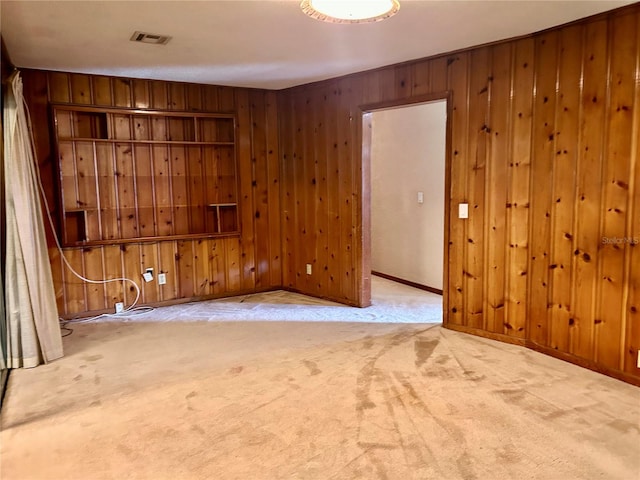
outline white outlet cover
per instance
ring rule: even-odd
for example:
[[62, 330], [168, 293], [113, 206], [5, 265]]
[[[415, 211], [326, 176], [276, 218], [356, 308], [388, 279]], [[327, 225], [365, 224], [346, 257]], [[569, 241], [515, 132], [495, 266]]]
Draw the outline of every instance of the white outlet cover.
[[307, 264], [306, 267], [306, 271], [307, 275], [311, 275], [312, 273], [312, 266], [311, 264]]
[[162, 285], [166, 284], [166, 275], [165, 273], [162, 273], [158, 274], [158, 284], [160, 285]]
[[460, 203], [459, 206], [459, 213], [458, 215], [460, 219], [468, 219], [469, 217], [469, 211], [468, 207], [469, 207], [468, 203]]
[[122, 302], [117, 302], [115, 305], [115, 313], [123, 313], [124, 311], [124, 303]]
[[423, 204], [424, 202], [424, 193], [420, 191], [421, 192], [417, 192], [417, 201], [419, 204]]
[[143, 275], [145, 282], [149, 282], [153, 280], [153, 276], [152, 273], [148, 272], [145, 272]]

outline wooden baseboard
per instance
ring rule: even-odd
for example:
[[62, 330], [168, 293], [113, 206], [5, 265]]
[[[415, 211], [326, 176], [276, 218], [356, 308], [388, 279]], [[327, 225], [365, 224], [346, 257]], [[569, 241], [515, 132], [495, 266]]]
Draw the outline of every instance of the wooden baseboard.
[[564, 352], [548, 347], [540, 345], [530, 340], [526, 340], [525, 346], [530, 349], [587, 369], [606, 375], [633, 385], [640, 386], [640, 377], [632, 375], [628, 373], [601, 365], [593, 361], [572, 355], [572, 354]]
[[450, 324], [447, 324], [442, 327], [452, 330], [494, 340], [521, 346], [538, 352], [605, 375], [625, 382], [633, 385], [640, 386], [640, 378], [636, 376], [617, 370], [602, 366], [592, 361], [575, 356], [568, 353], [559, 351], [555, 349], [540, 345], [530, 340], [497, 333], [490, 332], [466, 326]]
[[300, 294], [319, 299], [333, 302], [348, 306], [361, 308], [365, 308], [371, 305], [360, 305], [353, 301], [348, 300], [343, 298], [336, 298], [328, 296], [318, 295], [300, 290], [295, 288], [284, 286], [279, 289], [289, 292]]
[[520, 346], [525, 346], [525, 339], [523, 338], [510, 336], [508, 335], [485, 331], [483, 330], [465, 326], [448, 323], [449, 324], [443, 324], [443, 327], [452, 330], [477, 336]]
[[373, 275], [393, 281], [399, 283], [419, 289], [430, 292], [435, 294], [442, 295], [444, 291], [431, 287], [403, 279], [390, 275], [375, 271], [371, 271], [372, 275]]

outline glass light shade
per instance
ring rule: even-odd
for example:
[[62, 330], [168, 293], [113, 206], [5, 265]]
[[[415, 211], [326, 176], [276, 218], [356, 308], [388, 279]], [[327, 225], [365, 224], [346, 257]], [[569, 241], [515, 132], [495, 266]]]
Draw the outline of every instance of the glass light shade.
[[316, 19], [327, 22], [336, 23], [359, 23], [374, 22], [382, 20], [391, 16], [398, 12], [400, 5], [398, 0], [303, 0], [300, 6], [304, 13]]

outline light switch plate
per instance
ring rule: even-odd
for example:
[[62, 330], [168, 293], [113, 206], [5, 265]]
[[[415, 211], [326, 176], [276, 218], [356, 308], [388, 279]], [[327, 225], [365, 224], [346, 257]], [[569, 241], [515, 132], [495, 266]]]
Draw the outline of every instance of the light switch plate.
[[148, 272], [145, 272], [143, 275], [145, 282], [149, 282], [153, 280], [153, 276], [152, 273]]
[[419, 204], [423, 204], [424, 202], [424, 193], [422, 192], [417, 192], [417, 201]]
[[468, 205], [467, 203], [460, 203], [459, 206], [459, 218], [462, 219], [467, 219], [469, 218], [469, 214]]
[[158, 283], [159, 285], [163, 285], [167, 283], [166, 276], [166, 274], [164, 273], [159, 273], [158, 276]]

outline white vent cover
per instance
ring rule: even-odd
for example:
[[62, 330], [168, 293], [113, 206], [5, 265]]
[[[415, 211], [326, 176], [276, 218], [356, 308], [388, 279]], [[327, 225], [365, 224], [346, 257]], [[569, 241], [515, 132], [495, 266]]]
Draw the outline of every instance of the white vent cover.
[[172, 37], [171, 36], [155, 34], [138, 31], [136, 31], [130, 39], [131, 41], [145, 43], [154, 44], [158, 44], [162, 45], [167, 44]]

